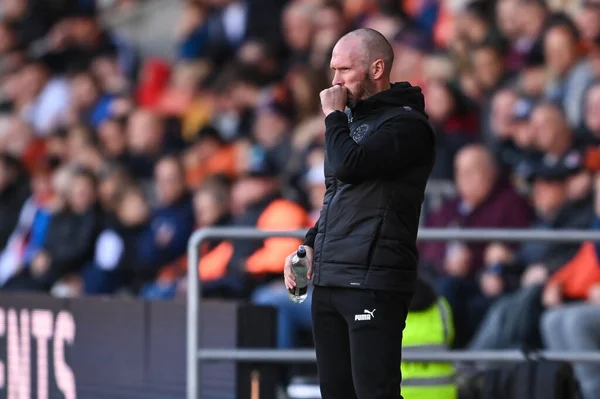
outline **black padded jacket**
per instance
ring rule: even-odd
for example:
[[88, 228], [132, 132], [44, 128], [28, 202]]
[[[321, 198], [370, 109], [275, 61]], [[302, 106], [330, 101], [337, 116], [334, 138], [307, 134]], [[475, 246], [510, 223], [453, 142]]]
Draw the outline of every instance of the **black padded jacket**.
[[305, 244], [313, 248], [315, 265], [313, 284], [317, 286], [336, 286], [400, 292], [414, 292], [418, 256], [416, 240], [425, 188], [435, 160], [435, 135], [428, 121], [421, 89], [406, 82], [392, 84], [391, 88], [359, 102], [355, 107], [344, 112], [336, 111], [326, 117], [326, 143], [325, 166], [326, 190], [323, 207], [319, 219], [306, 235]]

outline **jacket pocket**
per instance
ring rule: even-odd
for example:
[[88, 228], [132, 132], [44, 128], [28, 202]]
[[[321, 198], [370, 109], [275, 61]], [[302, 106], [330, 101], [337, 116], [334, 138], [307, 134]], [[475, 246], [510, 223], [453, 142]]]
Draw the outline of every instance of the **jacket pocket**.
[[373, 260], [374, 253], [377, 247], [383, 224], [385, 218], [383, 214], [380, 218], [376, 227], [375, 233], [369, 249], [367, 258], [367, 262], [366, 266], [368, 267], [371, 266], [372, 258]]

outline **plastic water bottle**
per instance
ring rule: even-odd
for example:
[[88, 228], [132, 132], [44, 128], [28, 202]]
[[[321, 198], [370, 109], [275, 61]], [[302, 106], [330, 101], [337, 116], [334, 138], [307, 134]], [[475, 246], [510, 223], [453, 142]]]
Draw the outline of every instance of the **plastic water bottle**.
[[302, 246], [300, 246], [296, 254], [292, 259], [292, 268], [295, 278], [296, 286], [292, 289], [288, 289], [288, 295], [291, 301], [297, 303], [301, 303], [307, 298], [308, 284], [307, 274], [309, 265], [309, 261], [306, 255], [306, 249]]

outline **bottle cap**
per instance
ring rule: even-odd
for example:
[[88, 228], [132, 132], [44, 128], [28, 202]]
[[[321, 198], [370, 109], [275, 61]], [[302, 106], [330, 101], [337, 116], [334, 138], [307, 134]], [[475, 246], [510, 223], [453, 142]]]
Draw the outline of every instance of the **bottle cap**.
[[306, 248], [305, 250], [304, 246], [300, 246], [297, 252], [297, 256], [300, 258], [304, 258], [306, 255]]

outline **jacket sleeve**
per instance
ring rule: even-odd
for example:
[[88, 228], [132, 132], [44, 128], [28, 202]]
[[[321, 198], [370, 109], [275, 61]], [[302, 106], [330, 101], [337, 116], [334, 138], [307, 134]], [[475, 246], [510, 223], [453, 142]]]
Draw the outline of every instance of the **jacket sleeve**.
[[320, 217], [315, 223], [313, 227], [312, 227], [307, 231], [303, 245], [307, 246], [314, 249], [314, 244], [316, 236], [318, 232], [318, 228]]
[[325, 118], [326, 130], [325, 138], [327, 155], [335, 176], [342, 182], [354, 184], [372, 179], [390, 177], [395, 175], [408, 166], [418, 165], [428, 162], [433, 153], [434, 142], [433, 133], [423, 122], [415, 119], [403, 119], [399, 117], [393, 118], [383, 123], [379, 129], [375, 132], [360, 145], [350, 137], [346, 114], [340, 111], [335, 111]]

